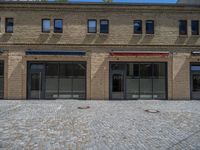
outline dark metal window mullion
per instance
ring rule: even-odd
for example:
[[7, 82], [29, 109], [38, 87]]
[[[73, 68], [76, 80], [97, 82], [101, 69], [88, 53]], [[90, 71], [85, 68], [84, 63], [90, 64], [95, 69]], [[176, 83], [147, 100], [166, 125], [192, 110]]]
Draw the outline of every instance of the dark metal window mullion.
[[58, 72], [57, 70], [58, 76], [57, 74], [58, 82], [58, 88], [57, 91], [58, 89], [57, 93], [58, 97], [57, 98], [61, 97], [60, 96], [60, 63], [58, 63]]
[[[70, 71], [72, 71], [71, 82], [72, 82], [71, 91], [72, 100], [74, 96], [74, 89], [73, 91], [74, 87], [73, 81], [74, 83], [73, 79], [74, 81], [74, 68]], [[74, 64], [74, 62], [72, 62], [72, 67]]]
[[155, 64], [157, 63], [153, 63], [151, 64], [152, 68], [152, 99], [154, 99], [154, 89], [153, 91], [154, 85], [154, 73], [153, 75], [154, 71], [154, 64]]
[[139, 81], [139, 94], [138, 92], [139, 96], [138, 94], [139, 98], [138, 96], [139, 100], [141, 96], [140, 93], [141, 95], [140, 89], [141, 91], [140, 86], [140, 80], [141, 76], [140, 75], [140, 70], [141, 66], [140, 68], [141, 63], [137, 63], [139, 64], [139, 79], [138, 77]]

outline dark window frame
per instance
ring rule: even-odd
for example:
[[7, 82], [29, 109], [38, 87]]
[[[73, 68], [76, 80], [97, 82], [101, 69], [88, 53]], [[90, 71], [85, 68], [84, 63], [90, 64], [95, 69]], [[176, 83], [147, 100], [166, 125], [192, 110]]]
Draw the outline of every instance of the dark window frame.
[[[133, 33], [136, 34], [142, 34], [143, 32], [143, 24], [142, 20], [133, 20]], [[138, 21], [140, 21], [141, 25], [141, 31], [140, 32], [136, 32], [135, 27], [135, 23]]]
[[[63, 33], [63, 19], [58, 19], [60, 18], [56, 19], [58, 18], [54, 19], [54, 33]], [[57, 20], [61, 20], [62, 22], [62, 30], [60, 31], [56, 31], [55, 28], [56, 22]]]
[[[95, 19], [88, 19], [87, 24], [87, 33], [97, 33], [97, 20]], [[89, 30], [90, 26], [89, 28], [89, 22], [91, 21], [95, 21], [96, 25], [95, 30], [95, 32], [90, 32]]]
[[[42, 33], [50, 33], [51, 31], [51, 19], [47, 18], [44, 18], [40, 21], [42, 21], [41, 25], [42, 31]], [[43, 21], [45, 20], [49, 20], [50, 22], [50, 27], [49, 31], [44, 31], [43, 28]]]
[[[107, 19], [101, 19], [100, 22], [100, 33], [107, 34], [109, 33], [109, 20]], [[108, 28], [107, 32], [102, 32], [101, 25], [102, 20], [103, 21], [107, 21], [108, 25], [107, 23]]]
[[[195, 35], [199, 35], [199, 20], [191, 20], [191, 35]], [[193, 23], [196, 22], [197, 24], [197, 29], [196, 34], [194, 34], [193, 29], [192, 31], [193, 27]]]
[[[153, 35], [155, 32], [155, 21], [153, 20], [146, 20], [145, 23], [146, 28], [145, 26], [146, 34]], [[153, 27], [153, 32], [149, 32], [147, 29], [147, 23], [148, 21], [152, 21]]]
[[[14, 31], [14, 18], [5, 18], [5, 32], [8, 33], [13, 33]], [[12, 21], [13, 24], [12, 27], [12, 31], [8, 31], [8, 20], [11, 19], [12, 19], [13, 23]]]
[[[186, 20], [179, 20], [179, 35], [181, 36], [184, 35], [182, 36], [187, 35], [188, 35], [188, 21]], [[182, 24], [180, 23], [186, 23], [183, 25], [186, 25], [185, 31], [183, 33], [181, 30], [182, 27], [181, 26]]]
[[[133, 61], [124, 61], [120, 62], [112, 61], [109, 64], [109, 73], [111, 74], [113, 70], [112, 69], [112, 65], [115, 64], [113, 65], [120, 64], [125, 64], [125, 68], [122, 70], [117, 69], [117, 71], [123, 71], [125, 72], [125, 76], [124, 78], [125, 80], [129, 78], [130, 79], [139, 79], [139, 80], [141, 79], [140, 70], [140, 65], [143, 64], [151, 64], [153, 68], [152, 69], [152, 75], [150, 79], [152, 80], [152, 83], [154, 83], [154, 80], [157, 79], [164, 79], [165, 81], [165, 98], [155, 98], [153, 99], [166, 100], [168, 99], [169, 92], [168, 94], [168, 64], [169, 66], [168, 62], [162, 61], [155, 62], [154, 60], [153, 62], [151, 61], [144, 62], [140, 61], [139, 62]], [[139, 64], [139, 77], [129, 76], [127, 76], [126, 71], [127, 71], [127, 67], [126, 65], [129, 64]], [[153, 65], [155, 64], [164, 64], [165, 68], [165, 75], [161, 77], [159, 77], [159, 78], [153, 75], [154, 69]], [[112, 79], [110, 75], [109, 77], [109, 97], [112, 101], [113, 100], [112, 97], [112, 93], [111, 84], [110, 84]], [[152, 84], [152, 95], [153, 93], [152, 98], [154, 94], [157, 94], [153, 88], [154, 86], [154, 84]], [[139, 97], [135, 99], [136, 98], [133, 98], [134, 100], [141, 99], [140, 94], [140, 90], [139, 93]], [[126, 95], [127, 93], [126, 94], [126, 90], [125, 88], [124, 94], [124, 96], [125, 94], [124, 99], [127, 99]]]

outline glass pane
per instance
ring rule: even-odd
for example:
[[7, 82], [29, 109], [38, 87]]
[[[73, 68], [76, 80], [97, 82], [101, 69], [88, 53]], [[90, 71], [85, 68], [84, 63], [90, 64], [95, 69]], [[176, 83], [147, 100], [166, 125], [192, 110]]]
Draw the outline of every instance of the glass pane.
[[59, 68], [58, 63], [47, 63], [46, 66], [46, 79], [45, 94], [45, 98], [58, 98], [58, 66]]
[[46, 19], [48, 20], [42, 20], [42, 32], [50, 32], [50, 20]]
[[65, 78], [71, 76], [73, 76], [73, 67], [74, 67], [72, 63], [64, 63], [60, 64], [60, 77], [64, 77]]
[[164, 78], [166, 75], [166, 70], [165, 63], [155, 63], [157, 64], [153, 64], [153, 76], [157, 78]]
[[134, 23], [134, 33], [137, 34], [141, 34], [142, 32], [142, 21], [140, 20], [135, 20]]
[[42, 64], [31, 64], [31, 69], [37, 69], [35, 70], [39, 69], [37, 70], [41, 69], [44, 69], [44, 65]]
[[125, 70], [125, 64], [112, 64], [111, 67], [112, 70]]
[[57, 63], [48, 63], [46, 66], [46, 76], [58, 76], [58, 67], [59, 67]]
[[83, 78], [76, 78], [78, 79], [73, 79], [73, 94], [74, 92], [81, 93], [85, 93], [85, 85], [86, 87], [85, 83], [85, 79]]
[[200, 66], [192, 66], [191, 69], [193, 71], [200, 71]]
[[46, 77], [46, 81], [45, 94], [45, 98], [58, 98], [58, 77], [56, 76], [54, 77]]
[[72, 78], [64, 77], [63, 77], [59, 79], [59, 84], [60, 82], [59, 87], [59, 98], [72, 98]]
[[179, 31], [180, 35], [186, 35], [187, 33], [187, 21], [185, 20], [180, 20], [179, 23]]
[[0, 76], [4, 76], [4, 64], [0, 62]]
[[31, 94], [31, 98], [34, 98], [32, 99], [36, 98], [40, 98], [41, 94], [42, 87], [40, 86], [42, 86], [41, 79], [41, 74], [39, 73], [31, 73], [31, 89], [30, 90]]
[[152, 78], [152, 64], [140, 64], [140, 77], [143, 78]]
[[6, 32], [12, 33], [13, 31], [13, 18], [6, 18]]
[[153, 20], [149, 20], [147, 21], [146, 22], [146, 33], [149, 34], [154, 34], [154, 21]]
[[0, 77], [0, 98], [3, 98], [4, 92], [4, 78], [2, 77]]
[[192, 78], [193, 76], [192, 80], [193, 78], [193, 91], [195, 92], [196, 91], [200, 91], [200, 75], [198, 74], [193, 74]]
[[108, 20], [104, 20], [100, 21], [100, 32], [103, 33], [108, 33], [109, 31], [109, 25]]
[[191, 22], [192, 30], [192, 35], [198, 35], [199, 33], [199, 21], [193, 21]]
[[96, 20], [89, 20], [88, 23], [88, 32], [91, 33], [95, 33], [96, 31]]
[[152, 79], [140, 79], [140, 98], [143, 99], [152, 99]]
[[73, 75], [77, 77], [77, 76], [81, 77], [80, 76], [84, 77], [86, 74], [86, 67], [85, 63], [74, 63], [73, 66]]
[[54, 23], [55, 23], [54, 26], [54, 32], [61, 33], [63, 28], [63, 24], [61, 19], [56, 19]]
[[165, 98], [166, 88], [166, 80], [164, 79], [153, 79], [153, 88], [154, 98], [157, 99], [161, 98], [161, 99]]
[[139, 97], [139, 79], [134, 79], [128, 78], [130, 79], [126, 79], [126, 98], [129, 99], [138, 99]]
[[129, 63], [131, 64], [127, 64], [127, 76], [138, 77], [139, 77], [139, 64], [137, 64]]
[[112, 85], [113, 83], [112, 87], [112, 91], [115, 92], [123, 92], [124, 91], [123, 80], [123, 75], [119, 74], [113, 74], [112, 79]]

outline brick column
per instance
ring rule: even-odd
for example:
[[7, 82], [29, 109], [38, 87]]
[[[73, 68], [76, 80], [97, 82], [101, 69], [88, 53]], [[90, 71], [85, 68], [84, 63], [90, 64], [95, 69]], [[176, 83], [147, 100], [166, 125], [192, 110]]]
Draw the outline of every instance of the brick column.
[[190, 99], [190, 75], [189, 62], [187, 58], [187, 54], [181, 53], [177, 53], [179, 54], [175, 54], [173, 58], [173, 99], [176, 100], [183, 99], [181, 100], [186, 100]]
[[20, 52], [12, 51], [10, 51], [8, 55], [8, 65], [7, 63], [8, 71], [8, 82], [7, 80], [8, 85], [7, 90], [8, 88], [7, 97], [9, 99], [23, 99], [25, 98], [23, 92], [23, 71], [22, 56]]
[[91, 99], [95, 99], [100, 100], [104, 99], [105, 100], [109, 99], [109, 68], [108, 57], [108, 53], [104, 52], [95, 52], [95, 51], [91, 53], [91, 75], [90, 73], [91, 81], [90, 85], [91, 87]]

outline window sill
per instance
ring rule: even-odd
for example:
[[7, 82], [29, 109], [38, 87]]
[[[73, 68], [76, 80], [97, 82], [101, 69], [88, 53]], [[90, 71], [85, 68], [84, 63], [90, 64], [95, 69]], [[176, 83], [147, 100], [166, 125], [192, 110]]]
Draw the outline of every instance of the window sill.
[[133, 36], [139, 36], [139, 37], [144, 35], [142, 33], [140, 34], [133, 33]]
[[108, 33], [99, 33], [100, 36], [108, 36], [110, 34]]
[[188, 35], [179, 35], [179, 38], [188, 38]]

